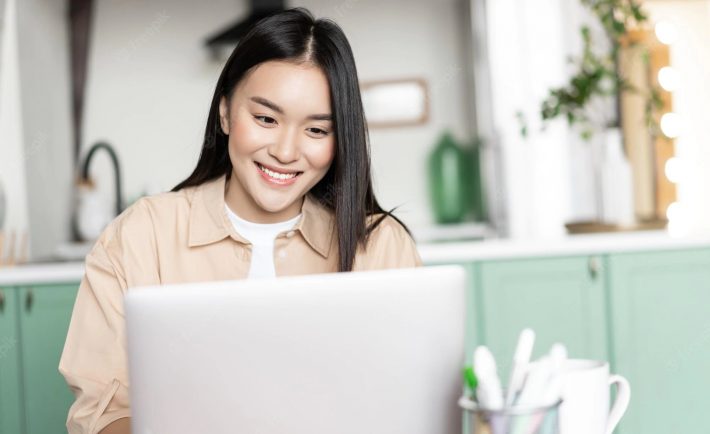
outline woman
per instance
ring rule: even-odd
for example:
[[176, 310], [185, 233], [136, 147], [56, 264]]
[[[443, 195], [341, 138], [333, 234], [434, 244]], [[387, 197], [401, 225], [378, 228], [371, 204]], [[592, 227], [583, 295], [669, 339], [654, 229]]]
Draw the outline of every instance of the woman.
[[80, 287], [59, 369], [77, 397], [66, 422], [70, 433], [129, 432], [130, 414], [122, 298], [128, 288], [143, 285], [418, 266], [422, 262], [404, 225], [380, 207], [372, 192], [367, 134], [354, 59], [343, 31], [331, 21], [314, 19], [305, 9], [292, 9], [263, 19], [245, 36], [226, 63], [218, 81], [209, 113], [202, 151], [194, 172], [170, 192], [139, 200], [108, 226], [86, 259], [86, 272]]

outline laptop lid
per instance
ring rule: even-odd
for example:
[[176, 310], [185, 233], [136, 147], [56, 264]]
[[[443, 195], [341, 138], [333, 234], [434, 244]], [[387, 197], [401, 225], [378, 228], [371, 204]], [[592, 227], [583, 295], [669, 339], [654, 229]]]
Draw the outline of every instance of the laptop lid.
[[461, 416], [456, 402], [462, 391], [461, 370], [464, 360], [465, 270], [457, 265], [418, 268], [144, 287], [129, 290], [125, 297], [133, 434], [232, 433], [257, 434], [363, 434], [435, 434], [461, 433]]

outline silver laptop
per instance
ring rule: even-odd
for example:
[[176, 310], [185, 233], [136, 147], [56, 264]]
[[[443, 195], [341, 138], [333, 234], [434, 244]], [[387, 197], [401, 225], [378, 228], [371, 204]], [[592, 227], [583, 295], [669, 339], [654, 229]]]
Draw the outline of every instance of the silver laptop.
[[464, 362], [465, 270], [457, 265], [419, 268], [145, 287], [131, 289], [125, 298], [133, 434], [460, 434], [462, 417], [456, 402], [462, 391], [461, 371]]

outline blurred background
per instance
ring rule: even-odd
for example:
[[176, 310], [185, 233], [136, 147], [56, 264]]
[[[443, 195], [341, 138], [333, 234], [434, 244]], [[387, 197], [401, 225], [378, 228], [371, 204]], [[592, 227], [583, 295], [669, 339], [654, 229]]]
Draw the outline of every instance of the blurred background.
[[[710, 181], [707, 172], [710, 156], [704, 148], [708, 90], [708, 3], [701, 0], [640, 2], [643, 21], [623, 12], [624, 2], [579, 0], [535, 2], [419, 1], [377, 3], [365, 0], [285, 2], [218, 0], [198, 5], [190, 1], [4, 1], [1, 72], [0, 181], [4, 187], [4, 229], [28, 234], [29, 258], [52, 258], [63, 244], [93, 237], [80, 232], [82, 198], [90, 203], [89, 222], [110, 219], [116, 210], [116, 177], [110, 154], [99, 151], [88, 172], [93, 187], [79, 182], [89, 149], [101, 141], [113, 149], [120, 172], [121, 210], [142, 195], [169, 190], [192, 170], [199, 152], [211, 94], [224, 61], [239, 38], [228, 33], [261, 8], [303, 6], [339, 22], [350, 39], [358, 65], [370, 127], [376, 192], [387, 208], [395, 207], [420, 241], [488, 237], [551, 239], [573, 232], [664, 229], [667, 225], [676, 237], [710, 232]], [[610, 4], [626, 27], [612, 35], [603, 25], [603, 12], [594, 13], [590, 3]], [[591, 36], [590, 51], [604, 66], [585, 75], [578, 72], [597, 68], [592, 64], [582, 65], [585, 27]], [[618, 77], [630, 85], [615, 96], [614, 82]], [[647, 105], [656, 100], [648, 120]]]
[[[526, 325], [535, 328], [543, 343], [565, 342], [572, 356], [602, 358], [631, 380], [634, 393], [621, 433], [706, 433], [701, 404], [710, 385], [704, 369], [710, 361], [710, 111], [710, 0], [390, 0], [281, 1], [267, 0], [0, 0], [0, 268], [0, 382], [0, 432], [60, 433], [71, 397], [55, 370], [85, 255], [105, 225], [139, 197], [169, 190], [190, 173], [197, 161], [212, 93], [224, 61], [254, 17], [280, 8], [305, 6], [318, 17], [331, 17], [345, 30], [354, 51], [369, 125], [375, 187], [379, 200], [411, 227], [426, 264], [460, 263], [470, 271], [470, 344], [487, 343], [503, 361], [509, 359], [517, 332]], [[52, 405], [45, 402], [48, 388], [65, 397]]]

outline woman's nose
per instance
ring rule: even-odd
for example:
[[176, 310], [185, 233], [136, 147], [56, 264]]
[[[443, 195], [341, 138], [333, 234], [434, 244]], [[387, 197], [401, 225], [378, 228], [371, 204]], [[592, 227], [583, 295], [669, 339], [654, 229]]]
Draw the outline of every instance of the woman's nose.
[[283, 164], [287, 164], [297, 160], [300, 156], [300, 152], [299, 147], [297, 133], [296, 129], [285, 129], [282, 134], [279, 135], [278, 139], [269, 146], [268, 150], [269, 154]]

